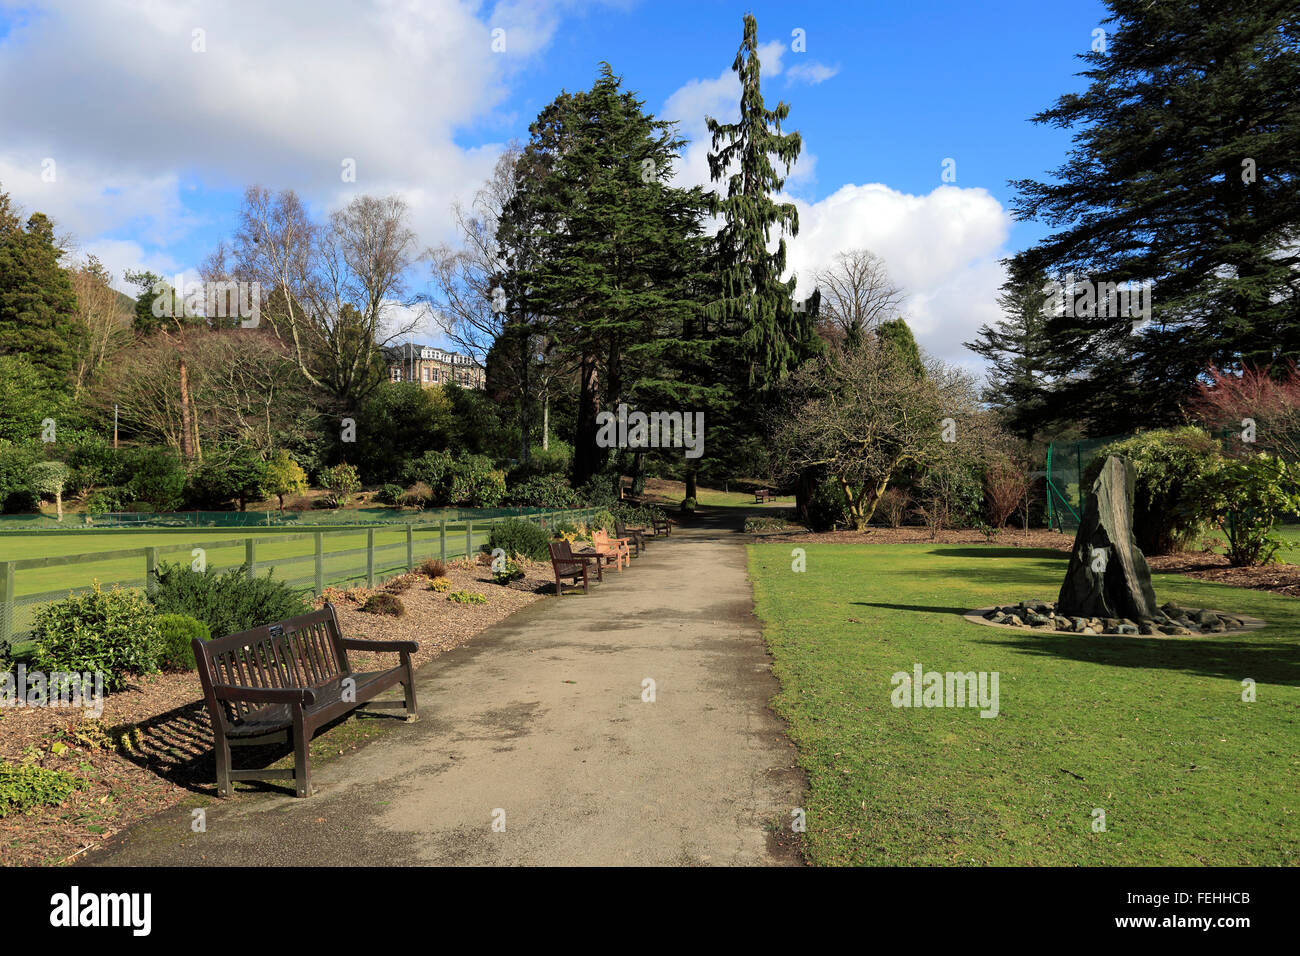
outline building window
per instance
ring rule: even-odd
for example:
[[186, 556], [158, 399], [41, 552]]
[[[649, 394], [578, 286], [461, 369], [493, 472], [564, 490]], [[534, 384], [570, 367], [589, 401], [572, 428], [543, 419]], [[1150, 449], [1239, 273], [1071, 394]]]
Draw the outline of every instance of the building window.
[[422, 381], [426, 383], [430, 381], [430, 369], [426, 366], [422, 366]]

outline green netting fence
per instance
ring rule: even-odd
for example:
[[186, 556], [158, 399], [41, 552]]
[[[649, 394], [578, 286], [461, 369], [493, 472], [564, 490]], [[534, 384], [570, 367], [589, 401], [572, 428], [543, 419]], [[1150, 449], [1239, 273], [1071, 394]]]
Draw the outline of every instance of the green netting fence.
[[[112, 531], [108, 536], [85, 530], [77, 535], [40, 536], [44, 551], [59, 548], [76, 552], [0, 560], [0, 651], [29, 640], [36, 608], [91, 589], [96, 581], [101, 587], [152, 587], [155, 571], [162, 561], [220, 570], [244, 567], [250, 577], [272, 570], [276, 577], [299, 591], [320, 594], [326, 586], [364, 583], [371, 587], [387, 578], [412, 570], [427, 558], [451, 559], [470, 556], [487, 547], [493, 524], [518, 516], [547, 528], [564, 521], [589, 521], [599, 508], [571, 510], [507, 509], [509, 514], [461, 511], [450, 517], [433, 517], [426, 511], [419, 520], [362, 526], [319, 527], [301, 532], [291, 528], [264, 529], [252, 536], [228, 537], [201, 532], [197, 535], [171, 528]], [[138, 534], [149, 539], [145, 546], [94, 550], [90, 542], [124, 544]], [[0, 556], [6, 547], [0, 538]]]
[[42, 514], [0, 515], [0, 534], [7, 532], [23, 534], [38, 531], [60, 531], [94, 529], [149, 528], [311, 528], [323, 526], [424, 524], [441, 520], [485, 519], [513, 516], [526, 516], [544, 513], [546, 509], [535, 507], [476, 509], [449, 508], [420, 511], [406, 511], [383, 507], [354, 509], [293, 511], [197, 511], [156, 513], [150, 512], [117, 512], [94, 515], [83, 513], [67, 513], [61, 521], [53, 516]]
[[1116, 435], [1107, 437], [1050, 444], [1047, 451], [1045, 480], [1046, 492], [1046, 512], [1048, 527], [1055, 530], [1077, 530], [1088, 490], [1081, 487], [1083, 473], [1101, 448], [1111, 443], [1125, 439], [1129, 435]]

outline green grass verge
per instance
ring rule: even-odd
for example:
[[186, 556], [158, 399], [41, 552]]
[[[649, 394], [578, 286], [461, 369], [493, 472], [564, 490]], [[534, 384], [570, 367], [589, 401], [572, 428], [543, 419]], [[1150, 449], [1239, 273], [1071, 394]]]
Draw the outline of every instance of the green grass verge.
[[[1271, 623], [1262, 631], [1219, 639], [1056, 636], [979, 627], [957, 616], [966, 609], [1023, 599], [1055, 599], [1067, 557], [1054, 552], [979, 546], [905, 545], [809, 545], [806, 573], [792, 573], [789, 545], [751, 545], [749, 566], [759, 613], [783, 688], [773, 704], [786, 721], [809, 779], [806, 848], [816, 864], [1171, 865], [1297, 865], [1300, 855], [1300, 601], [1166, 574], [1154, 576], [1157, 598], [1255, 615]], [[919, 662], [926, 671], [999, 672], [1000, 714], [983, 719], [975, 708], [895, 708], [890, 676]], [[1257, 701], [1242, 702], [1243, 677], [1257, 681]], [[1094, 809], [1105, 811], [1105, 832], [1094, 832]]]

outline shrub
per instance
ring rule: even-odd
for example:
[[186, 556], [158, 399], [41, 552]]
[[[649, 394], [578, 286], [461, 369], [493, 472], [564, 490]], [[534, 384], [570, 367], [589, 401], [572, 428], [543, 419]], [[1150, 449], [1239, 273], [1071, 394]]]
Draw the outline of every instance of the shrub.
[[285, 507], [284, 500], [287, 495], [300, 495], [308, 490], [307, 473], [286, 451], [280, 450], [265, 465], [265, 493], [276, 496], [281, 512]]
[[422, 562], [418, 569], [420, 573], [430, 578], [437, 578], [444, 577], [446, 573], [446, 566], [444, 561], [438, 559], [430, 558]]
[[16, 813], [27, 813], [40, 806], [56, 806], [64, 802], [74, 791], [87, 789], [89, 782], [64, 771], [45, 768], [34, 764], [12, 764], [0, 761], [0, 818]]
[[430, 590], [440, 593], [444, 593], [449, 591], [451, 583], [449, 579], [444, 576], [438, 576], [431, 581]]
[[488, 600], [486, 596], [478, 593], [465, 590], [458, 590], [447, 594], [447, 600], [453, 601], [457, 603], [468, 604], [485, 604]]
[[1010, 457], [998, 457], [989, 462], [984, 475], [985, 508], [991, 528], [1002, 528], [1015, 511], [1024, 504], [1030, 489], [1029, 476]]
[[[608, 509], [602, 509], [595, 512], [589, 524], [589, 528], [606, 530], [608, 532], [613, 532], [615, 523], [614, 515]], [[694, 498], [686, 499], [692, 502], [692, 511]]]
[[1233, 566], [1249, 566], [1268, 563], [1285, 543], [1271, 532], [1278, 517], [1300, 513], [1300, 465], [1285, 462], [1262, 453], [1248, 458], [1225, 460], [1216, 470], [1200, 477], [1196, 493], [1209, 499], [1214, 516], [1224, 529], [1228, 540], [1227, 556]]
[[188, 478], [187, 496], [192, 504], [201, 509], [220, 509], [233, 500], [238, 503], [240, 512], [244, 511], [249, 501], [260, 501], [270, 494], [267, 488], [267, 463], [251, 449], [240, 448], [208, 455]]
[[31, 469], [38, 459], [37, 455], [32, 449], [21, 446], [0, 447], [0, 509], [6, 513], [35, 510], [38, 506], [39, 500], [36, 493], [30, 484]]
[[581, 499], [562, 475], [549, 474], [533, 476], [510, 489], [505, 500], [506, 505], [521, 507], [537, 507], [553, 510], [575, 509], [581, 506]]
[[201, 572], [193, 571], [189, 565], [162, 562], [157, 570], [157, 586], [151, 600], [159, 612], [184, 614], [204, 623], [213, 637], [225, 636], [305, 613], [309, 610], [304, 599], [285, 583], [273, 579], [273, 568], [264, 576], [248, 578], [246, 565], [220, 572], [210, 567]]
[[549, 534], [537, 524], [522, 518], [510, 518], [492, 525], [492, 529], [489, 541], [489, 548], [494, 550], [501, 547], [509, 556], [519, 555], [532, 560], [546, 560], [549, 556], [548, 544], [550, 540]]
[[329, 491], [335, 507], [341, 507], [347, 504], [351, 498], [361, 487], [361, 483], [357, 470], [352, 466], [346, 463], [340, 463], [324, 470], [321, 476], [321, 485]]
[[404, 474], [407, 481], [426, 484], [431, 490], [431, 503], [437, 505], [460, 505], [470, 507], [496, 507], [506, 495], [505, 473], [493, 468], [491, 459], [486, 456], [463, 453], [454, 457], [450, 452], [429, 451], [407, 464]]
[[359, 609], [364, 612], [399, 617], [404, 615], [405, 609], [403, 602], [396, 595], [382, 592], [371, 595]]
[[411, 579], [405, 576], [401, 576], [392, 579], [386, 583], [385, 588], [389, 593], [399, 594], [408, 591], [412, 585]]
[[592, 476], [577, 490], [581, 504], [592, 507], [611, 507], [619, 500], [615, 483], [617, 476], [609, 473], [599, 473]]
[[151, 511], [164, 512], [177, 510], [183, 500], [186, 482], [186, 474], [178, 458], [166, 448], [147, 447], [133, 450], [126, 458], [130, 476], [126, 486], [135, 501], [147, 503]]
[[1104, 446], [1083, 472], [1081, 487], [1085, 495], [1091, 489], [1107, 456], [1116, 455], [1133, 463], [1136, 476], [1134, 498], [1134, 533], [1139, 547], [1145, 554], [1155, 555], [1181, 551], [1201, 535], [1213, 509], [1207, 493], [1209, 488], [1197, 479], [1214, 471], [1221, 460], [1217, 443], [1203, 429], [1188, 427], [1153, 430]]
[[91, 591], [73, 595], [64, 600], [41, 607], [36, 613], [33, 630], [35, 649], [30, 667], [35, 671], [92, 672], [103, 673], [104, 689], [111, 692], [125, 687], [127, 677], [156, 672], [159, 636], [156, 611], [140, 590], [115, 588], [104, 592], [96, 582]]
[[158, 614], [156, 619], [159, 633], [157, 649], [157, 664], [160, 669], [166, 671], [192, 671], [197, 668], [191, 641], [196, 637], [204, 641], [211, 640], [211, 631], [202, 622], [183, 614]]
[[119, 487], [108, 487], [93, 491], [87, 496], [85, 504], [87, 512], [92, 515], [100, 515], [108, 513], [122, 512], [131, 501], [130, 493], [127, 489]]
[[885, 523], [892, 528], [899, 528], [903, 524], [912, 502], [910, 494], [901, 488], [891, 487], [882, 496], [877, 506], [879, 512]]
[[556, 539], [565, 538], [571, 541], [583, 535], [586, 531], [574, 522], [567, 520], [563, 520], [551, 526], [552, 537]]
[[503, 563], [500, 568], [496, 568], [492, 571], [495, 582], [501, 585], [507, 585], [513, 581], [522, 579], [526, 576], [524, 570], [513, 560], [507, 558]]
[[388, 483], [381, 486], [376, 493], [375, 498], [382, 503], [390, 505], [398, 505], [404, 492], [400, 485]]
[[848, 504], [841, 486], [835, 478], [828, 476], [823, 478], [813, 486], [806, 505], [806, 522], [810, 530], [817, 532], [830, 531], [847, 520]]
[[745, 534], [754, 534], [782, 531], [788, 528], [788, 524], [784, 519], [773, 517], [758, 516], [746, 518], [743, 528]]
[[398, 503], [402, 506], [423, 509], [429, 506], [432, 502], [434, 494], [432, 488], [424, 482], [416, 482], [402, 492], [398, 499]]

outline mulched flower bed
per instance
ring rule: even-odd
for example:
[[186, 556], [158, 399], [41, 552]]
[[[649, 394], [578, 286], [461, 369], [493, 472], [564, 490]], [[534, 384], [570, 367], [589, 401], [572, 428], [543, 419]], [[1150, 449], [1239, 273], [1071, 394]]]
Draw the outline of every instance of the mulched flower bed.
[[[0, 865], [28, 865], [68, 863], [111, 835], [155, 813], [186, 801], [202, 803], [215, 796], [211, 730], [196, 673], [155, 674], [105, 698], [99, 719], [87, 717], [80, 708], [0, 708], [0, 757], [12, 763], [27, 761], [77, 775], [86, 785], [61, 804], [0, 818]], [[364, 588], [326, 590], [326, 598], [334, 601], [342, 632], [349, 637], [417, 640], [421, 648], [412, 661], [417, 667], [454, 648], [555, 589], [550, 563], [519, 562], [526, 576], [505, 586], [496, 584], [486, 564], [458, 562], [446, 566], [451, 591], [468, 590], [488, 597], [486, 604], [460, 604], [429, 588], [429, 579], [419, 573], [403, 575], [375, 590], [398, 594], [406, 613], [397, 617], [361, 612], [360, 607], [372, 592]], [[313, 762], [361, 745], [366, 737], [383, 732], [378, 722], [350, 720], [317, 738], [312, 744]], [[351, 664], [361, 670], [392, 658], [352, 652]], [[248, 749], [241, 758], [277, 760], [280, 751]], [[346, 725], [367, 723], [366, 730], [344, 732]]]

